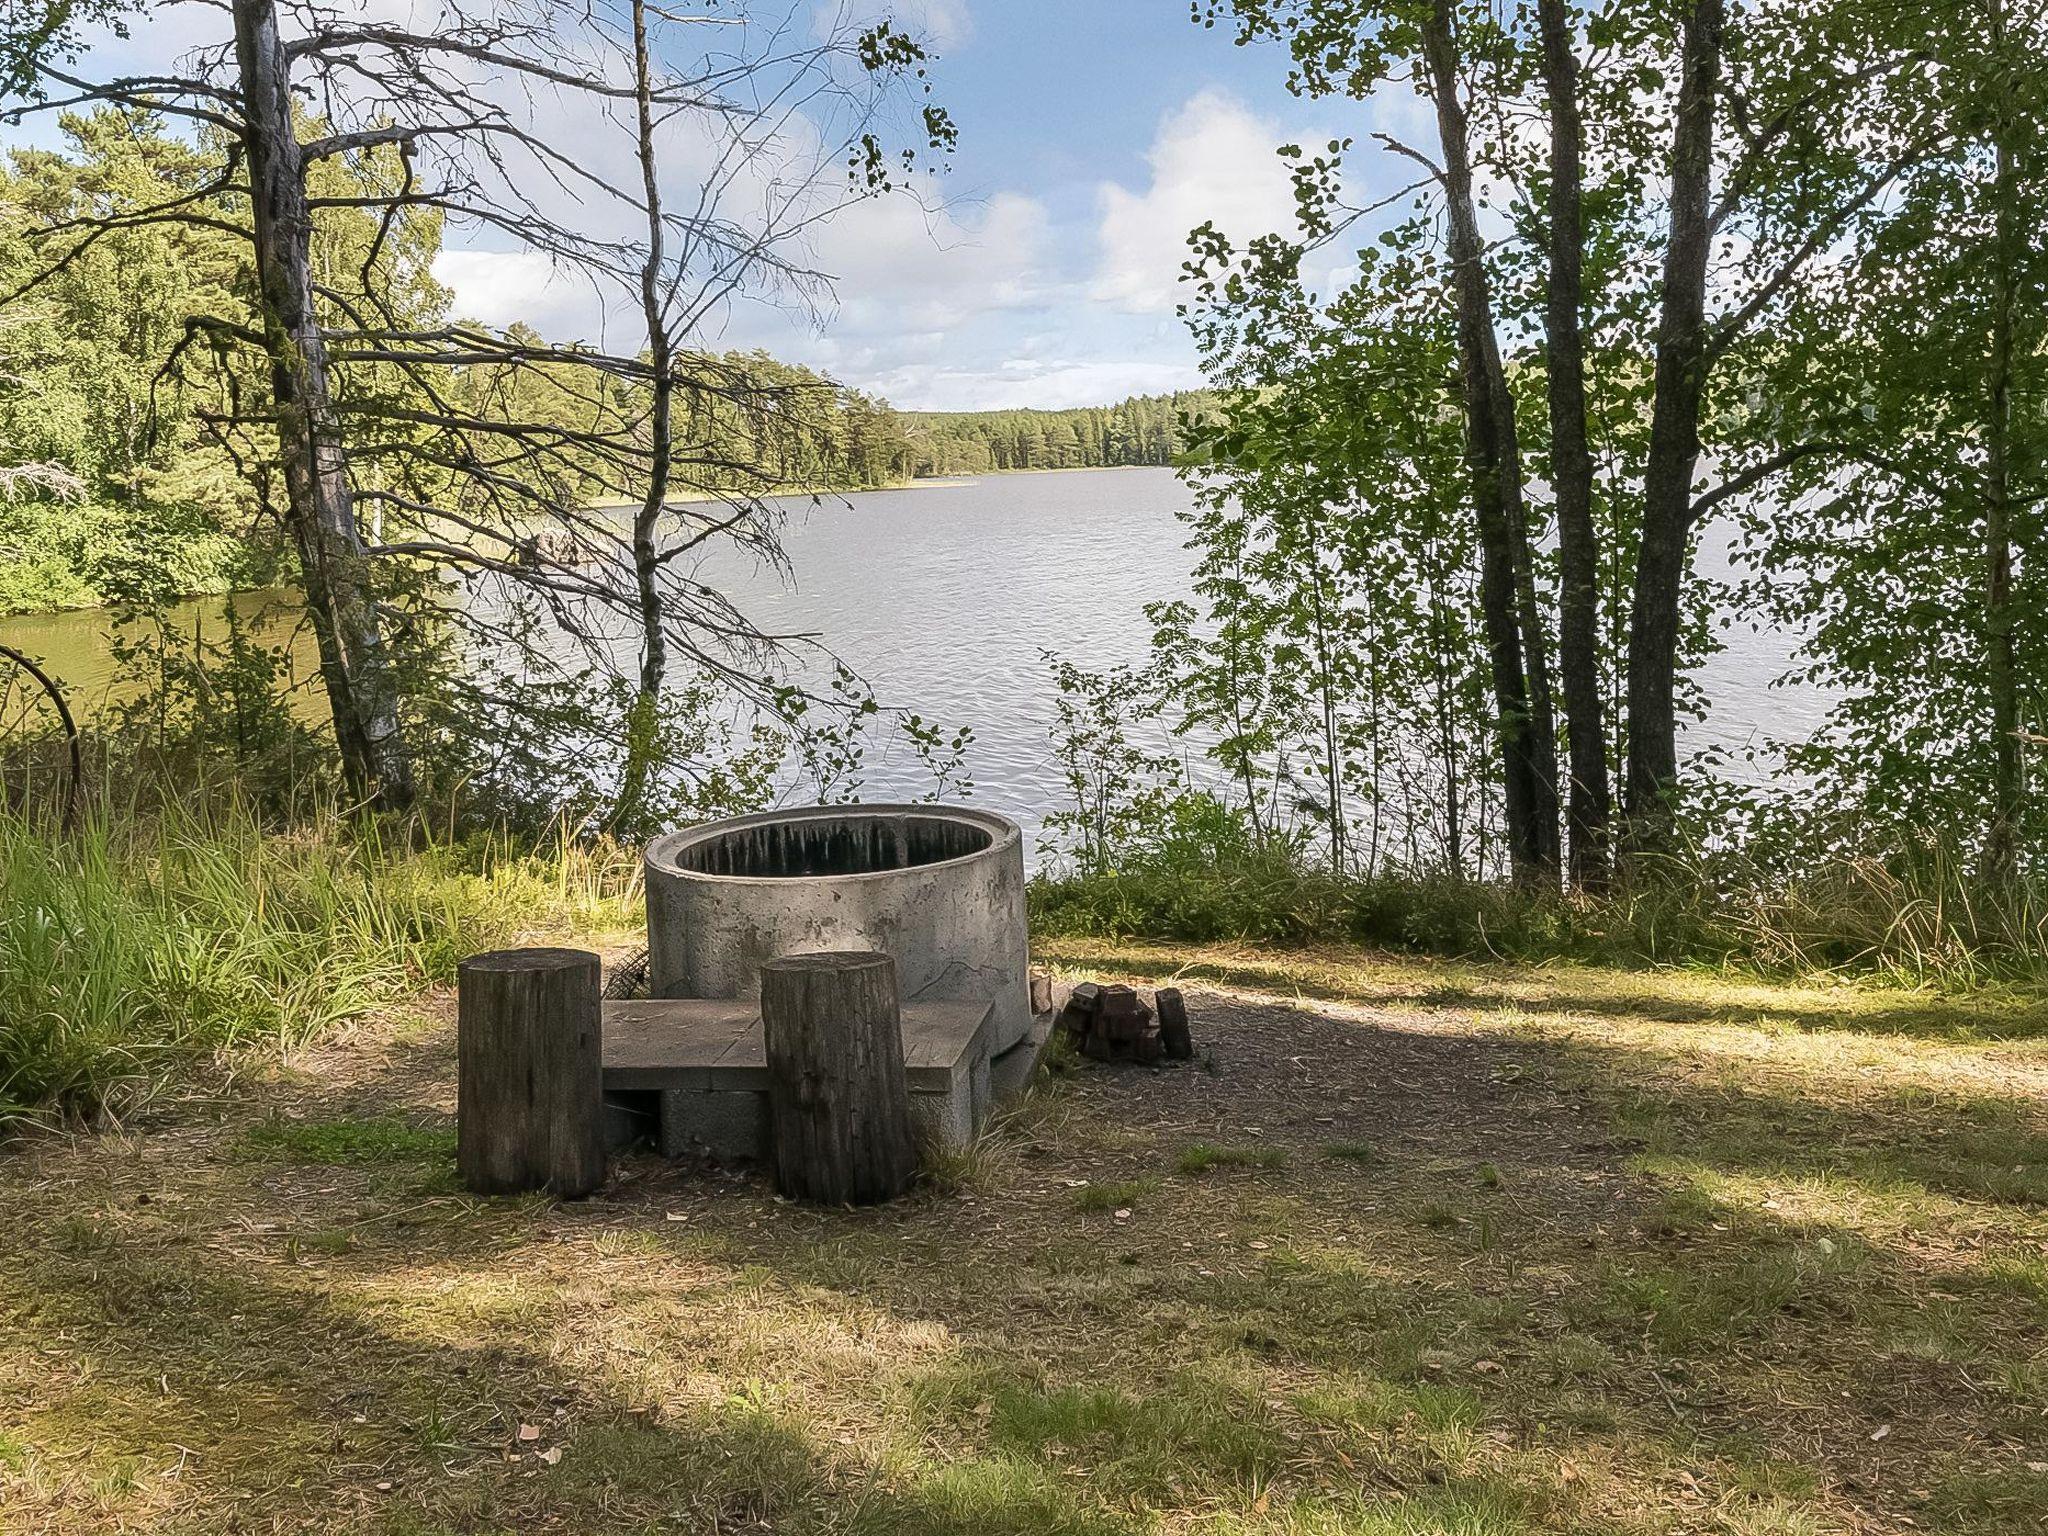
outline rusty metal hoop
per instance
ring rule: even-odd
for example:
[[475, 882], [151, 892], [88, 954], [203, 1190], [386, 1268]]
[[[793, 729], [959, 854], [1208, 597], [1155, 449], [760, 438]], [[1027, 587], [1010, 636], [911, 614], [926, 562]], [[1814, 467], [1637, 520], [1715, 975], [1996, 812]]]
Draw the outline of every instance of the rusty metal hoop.
[[10, 646], [0, 643], [0, 663], [11, 663], [31, 680], [50, 702], [63, 729], [67, 745], [68, 777], [61, 800], [62, 825], [68, 830], [76, 826], [80, 815], [83, 775], [82, 743], [76, 723], [63, 692], [54, 679], [33, 658]]

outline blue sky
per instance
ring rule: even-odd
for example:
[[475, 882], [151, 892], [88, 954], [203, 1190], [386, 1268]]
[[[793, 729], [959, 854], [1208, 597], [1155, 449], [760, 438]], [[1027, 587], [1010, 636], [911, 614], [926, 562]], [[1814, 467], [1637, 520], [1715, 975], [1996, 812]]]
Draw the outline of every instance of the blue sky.
[[1199, 382], [1193, 351], [1172, 307], [1186, 232], [1208, 216], [1244, 235], [1279, 226], [1290, 207], [1285, 172], [1272, 151], [1289, 137], [1328, 131], [1333, 109], [1293, 101], [1284, 90], [1285, 57], [1272, 48], [1238, 49], [1226, 31], [1192, 25], [1187, 0], [927, 0], [922, 19], [940, 54], [934, 78], [962, 133], [953, 165], [938, 183], [952, 217], [931, 234], [941, 259], [914, 267], [914, 278], [957, 286], [957, 304], [931, 316], [944, 324], [890, 329], [891, 274], [866, 264], [843, 274], [841, 310], [819, 337], [792, 337], [786, 348], [911, 407], [1069, 406]]
[[[1271, 47], [1238, 49], [1227, 31], [1196, 27], [1183, 0], [849, 0], [863, 10], [888, 10], [926, 36], [936, 52], [935, 91], [961, 130], [957, 153], [932, 186], [938, 206], [922, 211], [903, 200], [851, 209], [818, 235], [815, 261], [836, 279], [835, 298], [817, 318], [744, 307], [700, 339], [707, 345], [759, 345], [913, 409], [1080, 406], [1200, 383], [1192, 347], [1174, 309], [1187, 232], [1207, 218], [1244, 237], [1286, 225], [1292, 202], [1279, 144], [1355, 130], [1358, 106], [1299, 103], [1284, 91], [1285, 56]], [[528, 318], [552, 334], [586, 334], [594, 324], [589, 296], [546, 281], [537, 265], [490, 252], [455, 253], [441, 267], [466, 311], [496, 324]]]
[[[810, 257], [836, 280], [831, 297], [804, 316], [763, 304], [736, 306], [694, 339], [703, 347], [759, 346], [915, 409], [1087, 405], [1200, 383], [1192, 348], [1174, 311], [1187, 231], [1209, 218], [1240, 239], [1288, 225], [1292, 202], [1278, 144], [1368, 133], [1387, 104], [1299, 103], [1284, 91], [1285, 56], [1270, 45], [1241, 50], [1224, 27], [1206, 31], [1190, 21], [1188, 0], [751, 0], [756, 12], [891, 14], [930, 41], [936, 93], [960, 128], [959, 148], [922, 207], [903, 197], [856, 205], [816, 231]], [[529, 322], [553, 338], [618, 341], [618, 309], [500, 237], [452, 226], [438, 272], [465, 315], [497, 325]], [[198, 0], [162, 0], [141, 9], [130, 41], [105, 40], [91, 62], [105, 70], [162, 67], [222, 38], [221, 11]], [[618, 124], [544, 104], [556, 137], [600, 143]], [[349, 0], [365, 14], [432, 15], [436, 0]], [[25, 134], [48, 138], [52, 125], [35, 118]]]
[[939, 13], [957, 18], [936, 27], [942, 95], [964, 128], [957, 179], [990, 187], [1019, 182], [1086, 214], [1096, 181], [1105, 177], [1127, 185], [1143, 180], [1148, 151], [1165, 117], [1204, 89], [1227, 91], [1255, 109], [1280, 114], [1293, 106], [1281, 85], [1283, 57], [1270, 48], [1237, 48], [1223, 31], [1192, 26], [1186, 0], [957, 0]]

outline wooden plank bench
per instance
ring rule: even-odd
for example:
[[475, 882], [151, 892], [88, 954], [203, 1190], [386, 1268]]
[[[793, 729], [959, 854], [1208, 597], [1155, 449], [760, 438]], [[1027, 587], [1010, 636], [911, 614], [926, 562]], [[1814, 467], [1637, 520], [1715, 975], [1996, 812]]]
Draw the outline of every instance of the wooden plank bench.
[[[606, 1093], [659, 1095], [659, 1144], [665, 1156], [762, 1157], [768, 1148], [767, 1070], [762, 1026], [757, 1002], [683, 999], [610, 1000], [603, 1004], [603, 1077]], [[989, 1002], [907, 1002], [901, 1011], [906, 1073], [914, 1119], [924, 1140], [944, 1150], [955, 1150], [970, 1144], [987, 1115], [990, 1101], [989, 1048], [994, 1032], [995, 1005]]]

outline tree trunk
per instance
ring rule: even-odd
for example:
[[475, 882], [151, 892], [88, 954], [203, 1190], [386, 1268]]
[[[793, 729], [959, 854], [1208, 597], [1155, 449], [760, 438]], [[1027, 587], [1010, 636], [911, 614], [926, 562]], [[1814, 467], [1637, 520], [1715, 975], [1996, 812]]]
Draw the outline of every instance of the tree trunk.
[[1538, 0], [1550, 121], [1551, 209], [1546, 307], [1547, 378], [1552, 442], [1552, 478], [1558, 524], [1560, 571], [1560, 659], [1571, 776], [1567, 817], [1571, 878], [1580, 886], [1595, 890], [1605, 884], [1608, 869], [1611, 803], [1598, 642], [1598, 548], [1592, 513], [1593, 465], [1588, 439], [1582, 314], [1583, 300], [1582, 118], [1578, 94], [1578, 65], [1564, 0]]
[[[1985, 598], [1986, 678], [1991, 710], [1992, 802], [1984, 854], [1985, 881], [2002, 887], [2017, 873], [2019, 830], [2023, 813], [2024, 779], [2015, 635], [2017, 618], [2012, 598], [2013, 560], [2012, 503], [2010, 481], [2011, 393], [2019, 229], [2010, 126], [2002, 117], [1993, 127], [1997, 136], [1992, 194], [1996, 208], [1984, 482], [1987, 569]], [[1990, 0], [1993, 45], [2003, 50], [2004, 20], [2002, 0]]]
[[919, 1165], [910, 1121], [896, 965], [888, 955], [865, 952], [784, 955], [762, 966], [761, 987], [776, 1186], [790, 1198], [832, 1205], [878, 1203], [905, 1193]]
[[1458, 332], [1469, 469], [1481, 552], [1481, 598], [1500, 733], [1510, 856], [1517, 878], [1540, 885], [1555, 881], [1560, 862], [1555, 727], [1541, 617], [1536, 600], [1513, 406], [1501, 364], [1472, 187], [1467, 118], [1460, 100], [1449, 0], [1437, 0], [1422, 29], [1438, 126], [1450, 227], [1449, 250], [1458, 308]]
[[1705, 380], [1705, 293], [1711, 234], [1709, 203], [1716, 102], [1721, 63], [1724, 0], [1694, 0], [1683, 26], [1682, 70], [1672, 152], [1670, 221], [1662, 282], [1650, 444], [1645, 476], [1642, 535], [1634, 587], [1628, 662], [1628, 720], [1627, 842], [1631, 852], [1655, 851], [1668, 843], [1677, 770], [1675, 695], [1681, 595], [1688, 557], [1694, 475], [1700, 450], [1698, 433]]
[[358, 529], [338, 416], [333, 408], [327, 352], [316, 309], [305, 169], [292, 111], [289, 62], [279, 32], [275, 0], [233, 0], [237, 55], [242, 89], [255, 254], [289, 516], [345, 774], [354, 792], [385, 808], [404, 808], [414, 795], [413, 771], [399, 716], [397, 685], [372, 594], [369, 558]]
[[565, 949], [510, 950], [471, 958], [459, 967], [458, 1048], [458, 1171], [466, 1189], [491, 1196], [547, 1190], [561, 1198], [581, 1198], [597, 1190], [606, 1174], [601, 1048], [601, 965], [597, 955]]
[[649, 427], [651, 461], [646, 493], [634, 519], [633, 548], [643, 645], [638, 690], [630, 724], [627, 756], [614, 813], [614, 825], [628, 825], [641, 813], [656, 754], [660, 698], [667, 672], [667, 642], [659, 580], [658, 527], [669, 495], [673, 458], [674, 353], [662, 288], [666, 245], [655, 134], [653, 64], [648, 34], [646, 0], [632, 0], [638, 148], [649, 240], [641, 274], [641, 297], [653, 379]]

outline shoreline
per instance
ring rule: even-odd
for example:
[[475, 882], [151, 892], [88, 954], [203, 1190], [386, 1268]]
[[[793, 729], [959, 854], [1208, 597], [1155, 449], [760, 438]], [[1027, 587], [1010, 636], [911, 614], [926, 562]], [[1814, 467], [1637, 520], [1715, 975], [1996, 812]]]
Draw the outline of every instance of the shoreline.
[[[1174, 466], [1142, 465], [1117, 465], [1109, 466], [1073, 466], [1033, 469], [993, 469], [979, 472], [915, 477], [888, 485], [853, 489], [790, 490], [765, 493], [770, 498], [807, 498], [852, 497], [903, 491], [960, 489], [991, 478], [1141, 471], [1172, 471]], [[28, 623], [80, 614], [103, 614], [115, 611], [119, 604], [101, 603], [29, 609], [0, 614], [0, 630], [13, 623]], [[275, 583], [266, 586], [183, 592], [170, 599], [172, 605], [211, 599], [228, 599], [278, 589]], [[630, 510], [640, 503], [627, 500], [601, 500], [585, 504], [585, 510], [598, 512]], [[694, 492], [669, 497], [670, 505], [699, 505], [718, 499], [708, 494]]]

